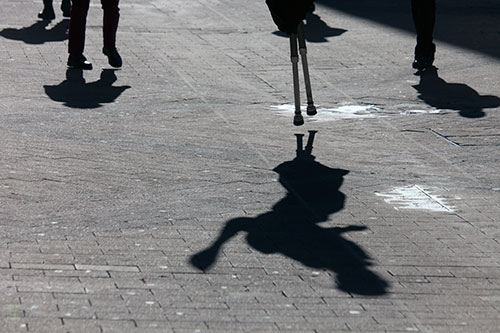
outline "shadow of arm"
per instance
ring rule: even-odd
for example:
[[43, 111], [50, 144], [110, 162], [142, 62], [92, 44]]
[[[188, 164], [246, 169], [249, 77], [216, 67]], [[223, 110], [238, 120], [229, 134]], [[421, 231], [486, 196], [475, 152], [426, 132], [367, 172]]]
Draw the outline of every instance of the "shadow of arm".
[[195, 254], [190, 258], [190, 263], [197, 268], [203, 271], [208, 270], [215, 263], [217, 255], [224, 244], [225, 243], [239, 232], [247, 229], [247, 227], [251, 219], [247, 218], [237, 218], [227, 222], [224, 228], [212, 245], [206, 249]]

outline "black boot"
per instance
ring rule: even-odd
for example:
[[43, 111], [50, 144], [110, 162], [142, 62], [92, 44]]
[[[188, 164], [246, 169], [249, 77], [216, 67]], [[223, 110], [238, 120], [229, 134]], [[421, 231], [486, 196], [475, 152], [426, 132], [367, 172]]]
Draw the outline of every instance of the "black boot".
[[122, 65], [122, 59], [118, 52], [116, 48], [112, 48], [104, 47], [103, 50], [103, 54], [104, 54], [108, 57], [108, 61], [111, 66], [117, 68], [121, 67]]
[[61, 4], [61, 10], [63, 14], [63, 17], [65, 17], [69, 18], [71, 14], [71, 0], [63, 0]]
[[43, 10], [38, 14], [38, 18], [40, 18], [44, 20], [52, 20], [55, 18], [55, 14], [52, 3], [52, 0], [44, 0], [43, 2], [44, 6]]
[[68, 59], [67, 64], [69, 68], [73, 68], [87, 70], [91, 70], [92, 68], [92, 64], [87, 60], [83, 54], [70, 54]]
[[426, 69], [432, 67], [434, 61], [436, 48], [433, 42], [430, 46], [426, 46], [422, 47], [422, 46], [417, 44], [415, 51], [415, 56], [414, 61], [412, 65], [413, 68], [421, 71]]

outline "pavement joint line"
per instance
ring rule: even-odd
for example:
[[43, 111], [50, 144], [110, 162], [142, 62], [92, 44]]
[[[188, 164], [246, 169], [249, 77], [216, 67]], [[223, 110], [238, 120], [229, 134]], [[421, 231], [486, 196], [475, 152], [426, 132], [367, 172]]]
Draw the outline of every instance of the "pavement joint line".
[[449, 143], [450, 143], [455, 146], [460, 147], [461, 145], [449, 139], [448, 137], [444, 136], [438, 132], [432, 129], [433, 128], [428, 128], [429, 131], [439, 137], [443, 139]]

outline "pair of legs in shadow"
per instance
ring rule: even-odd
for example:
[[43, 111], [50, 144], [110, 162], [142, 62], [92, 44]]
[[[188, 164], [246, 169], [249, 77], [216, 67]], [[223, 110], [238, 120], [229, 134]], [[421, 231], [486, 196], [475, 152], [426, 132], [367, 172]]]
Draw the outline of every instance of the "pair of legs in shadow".
[[[40, 18], [44, 20], [52, 20], [56, 18], [55, 12], [53, 6], [53, 0], [43, 0], [44, 9], [38, 14], [38, 18]], [[71, 0], [62, 0], [60, 8], [64, 17], [69, 18], [71, 13]]]
[[82, 69], [75, 69], [69, 68], [66, 72], [66, 80], [57, 85], [45, 85], [44, 89], [46, 93], [52, 100], [63, 103], [67, 106], [73, 108], [79, 108], [83, 109], [98, 108], [104, 104], [113, 102], [126, 90], [131, 86], [112, 86], [117, 80], [115, 69], [103, 69], [99, 80], [87, 83], [84, 78]]
[[489, 108], [496, 108], [500, 106], [500, 97], [491, 95], [480, 95], [477, 91], [465, 84], [457, 83], [449, 83], [439, 77], [437, 68], [433, 66], [424, 70], [416, 73], [421, 79], [418, 85], [413, 86], [419, 93], [419, 98], [429, 105], [439, 109], [457, 110], [461, 116], [468, 118], [480, 118], [486, 115], [484, 109]]
[[7, 39], [21, 41], [27, 44], [33, 44], [37, 45], [46, 43], [47, 42], [56, 42], [65, 41], [68, 37], [69, 20], [65, 19], [60, 21], [49, 29], [46, 28], [52, 23], [48, 20], [37, 21], [30, 26], [18, 29], [12, 28], [6, 28], [0, 31], [0, 36], [1, 36]]
[[237, 218], [227, 221], [220, 234], [209, 247], [191, 257], [191, 264], [201, 270], [206, 271], [214, 264], [225, 243], [240, 232], [246, 233], [246, 239], [250, 247], [265, 254], [281, 254], [308, 267], [327, 270], [335, 275], [337, 288], [349, 293], [365, 295], [381, 295], [387, 293], [388, 283], [374, 272], [370, 270], [371, 260], [367, 253], [358, 245], [344, 237], [344, 233], [365, 230], [364, 226], [349, 226], [326, 228], [317, 225], [327, 221], [330, 215], [344, 208], [345, 196], [339, 189], [343, 182], [344, 176], [348, 174], [347, 170], [329, 168], [316, 161], [311, 152], [315, 132], [311, 132], [306, 149], [302, 149], [302, 135], [297, 135], [298, 148], [296, 159], [280, 164], [273, 170], [279, 174], [279, 181], [288, 191], [285, 197], [274, 205], [271, 211], [262, 214], [253, 218], [245, 217]]

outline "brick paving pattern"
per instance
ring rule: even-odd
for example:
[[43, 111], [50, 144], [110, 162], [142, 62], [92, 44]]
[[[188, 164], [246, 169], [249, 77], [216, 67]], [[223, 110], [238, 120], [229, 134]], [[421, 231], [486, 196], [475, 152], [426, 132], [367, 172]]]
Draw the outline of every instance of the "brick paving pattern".
[[[438, 13], [436, 75], [416, 76], [411, 68], [414, 40], [408, 3], [361, 1], [317, 1], [316, 15], [306, 22], [313, 93], [320, 111], [315, 120], [307, 118], [304, 127], [294, 127], [289, 109], [293, 101], [288, 41], [277, 33], [264, 2], [217, 0], [122, 0], [118, 44], [124, 63], [122, 70], [111, 71], [102, 53], [101, 12], [99, 1], [93, 1], [89, 12], [85, 53], [95, 69], [81, 73], [66, 70], [66, 26], [56, 5], [56, 20], [46, 23], [35, 20], [42, 1], [4, 0], [0, 17], [0, 249], [0, 332], [410, 332], [500, 332], [500, 137], [497, 126], [500, 120], [500, 44], [488, 42], [498, 38], [498, 4], [492, 1], [441, 1]], [[305, 147], [312, 138], [314, 160], [296, 160], [300, 139]], [[469, 118], [462, 115], [472, 108], [483, 110], [484, 117]], [[465, 27], [482, 22], [476, 36]], [[426, 78], [439, 93], [428, 92]]]

